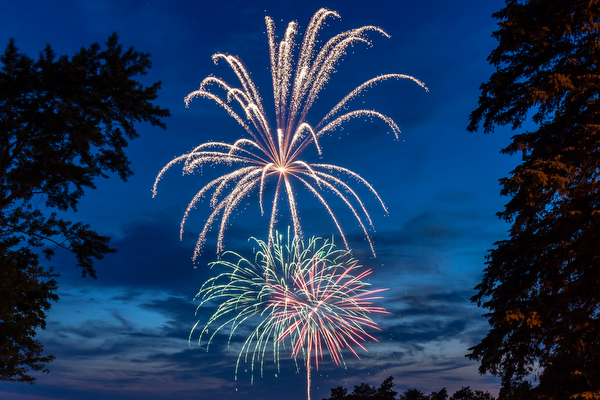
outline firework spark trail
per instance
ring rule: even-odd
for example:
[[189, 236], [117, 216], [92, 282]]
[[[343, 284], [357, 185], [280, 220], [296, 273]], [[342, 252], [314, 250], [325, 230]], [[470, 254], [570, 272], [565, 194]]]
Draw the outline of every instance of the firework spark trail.
[[339, 175], [352, 177], [374, 194], [386, 213], [386, 208], [381, 198], [370, 184], [356, 173], [343, 167], [325, 164], [312, 164], [298, 159], [307, 146], [314, 144], [318, 154], [322, 155], [319, 139], [353, 118], [370, 118], [379, 119], [389, 126], [397, 139], [400, 131], [396, 123], [389, 117], [374, 110], [361, 109], [339, 114], [352, 100], [377, 83], [391, 79], [409, 79], [428, 90], [422, 82], [411, 76], [400, 74], [386, 74], [368, 80], [349, 93], [314, 126], [307, 121], [308, 113], [333, 73], [341, 57], [345, 55], [348, 47], [356, 43], [372, 44], [365, 34], [374, 31], [389, 37], [380, 27], [367, 26], [343, 32], [333, 37], [317, 48], [317, 36], [328, 17], [340, 17], [335, 11], [321, 9], [312, 18], [306, 30], [294, 69], [295, 38], [298, 32], [296, 21], [289, 24], [281, 41], [277, 42], [274, 21], [269, 17], [265, 17], [269, 47], [276, 125], [273, 130], [269, 125], [259, 92], [250, 75], [238, 57], [224, 54], [214, 54], [213, 62], [224, 60], [237, 76], [241, 87], [234, 87], [219, 78], [209, 76], [202, 81], [199, 88], [184, 98], [187, 107], [195, 97], [203, 97], [211, 100], [226, 110], [250, 136], [236, 141], [233, 145], [217, 142], [206, 143], [171, 161], [157, 174], [152, 191], [156, 197], [158, 183], [169, 169], [183, 162], [183, 174], [192, 174], [204, 164], [242, 165], [239, 169], [213, 180], [200, 189], [189, 204], [181, 223], [182, 231], [191, 210], [195, 208], [198, 202], [212, 190], [210, 198], [211, 213], [199, 235], [193, 259], [199, 256], [208, 233], [220, 218], [216, 253], [222, 253], [224, 236], [231, 214], [245, 197], [250, 196], [258, 187], [260, 214], [264, 215], [264, 200], [265, 186], [270, 177], [277, 177], [269, 225], [269, 238], [276, 226], [279, 196], [287, 198], [295, 235], [301, 238], [301, 228], [296, 197], [290, 178], [295, 177], [321, 202], [347, 244], [341, 226], [321, 191], [330, 193], [348, 206], [361, 227], [374, 255], [374, 247], [366, 225], [372, 226], [372, 221], [357, 193]]
[[[205, 324], [200, 333], [199, 342], [207, 335], [207, 348], [219, 333], [228, 333], [228, 344], [242, 325], [254, 324], [254, 328], [243, 343], [235, 366], [236, 378], [242, 361], [250, 363], [253, 377], [255, 364], [259, 364], [262, 377], [265, 353], [272, 346], [274, 362], [279, 370], [281, 347], [291, 349], [291, 357], [295, 360], [302, 356], [307, 369], [308, 391], [310, 397], [310, 371], [313, 360], [316, 368], [327, 352], [337, 365], [344, 364], [343, 351], [346, 347], [358, 358], [355, 346], [366, 350], [362, 344], [368, 339], [377, 340], [365, 330], [379, 328], [369, 315], [373, 313], [388, 313], [381, 307], [373, 305], [373, 301], [381, 298], [377, 294], [386, 289], [370, 290], [364, 280], [371, 274], [371, 270], [364, 270], [351, 256], [349, 251], [337, 249], [332, 241], [312, 237], [306, 244], [296, 236], [292, 237], [288, 231], [287, 241], [283, 242], [283, 236], [276, 234], [270, 244], [254, 239], [259, 248], [253, 262], [233, 252], [226, 252], [220, 260], [210, 264], [226, 270], [207, 281], [196, 296], [201, 302], [197, 309], [211, 304], [217, 309]], [[195, 329], [199, 329], [200, 320], [190, 332], [190, 340]], [[214, 330], [209, 334], [210, 326]]]
[[378, 82], [381, 81], [393, 78], [398, 79], [407, 79], [411, 80], [428, 91], [423, 82], [411, 76], [402, 74], [385, 74], [387, 75], [382, 75], [365, 82], [359, 86], [351, 92], [335, 106], [329, 112], [316, 127], [316, 130], [331, 117], [334, 115], [351, 100], [357, 96], [363, 91], [371, 87]]

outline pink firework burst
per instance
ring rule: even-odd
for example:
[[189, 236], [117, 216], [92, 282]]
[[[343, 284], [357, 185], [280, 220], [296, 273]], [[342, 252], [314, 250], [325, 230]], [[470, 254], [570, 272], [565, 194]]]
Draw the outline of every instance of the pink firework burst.
[[[241, 361], [250, 362], [253, 372], [255, 363], [259, 363], [262, 375], [265, 354], [271, 346], [275, 364], [279, 365], [280, 350], [290, 345], [292, 358], [304, 357], [307, 370], [307, 393], [310, 400], [311, 374], [312, 362], [317, 368], [326, 353], [338, 365], [343, 363], [343, 350], [347, 348], [357, 357], [356, 347], [364, 349], [363, 343], [368, 340], [377, 340], [366, 329], [378, 329], [370, 314], [388, 312], [383, 308], [372, 303], [382, 297], [377, 295], [385, 289], [371, 289], [365, 279], [371, 274], [371, 270], [365, 270], [351, 256], [349, 251], [337, 249], [333, 242], [313, 237], [306, 244], [296, 236], [292, 237], [288, 234], [287, 242], [283, 242], [283, 236], [275, 234], [271, 244], [255, 239], [260, 249], [256, 254], [253, 262], [236, 253], [226, 252], [222, 259], [210, 265], [225, 267], [225, 271], [207, 281], [196, 296], [202, 300], [199, 308], [205, 305], [216, 305], [216, 311], [206, 322], [201, 332], [199, 342], [206, 335], [208, 339], [207, 348], [219, 332], [229, 332], [229, 342], [240, 327], [253, 323], [254, 327], [240, 349], [236, 366], [236, 376]], [[210, 335], [208, 329], [214, 327]]]

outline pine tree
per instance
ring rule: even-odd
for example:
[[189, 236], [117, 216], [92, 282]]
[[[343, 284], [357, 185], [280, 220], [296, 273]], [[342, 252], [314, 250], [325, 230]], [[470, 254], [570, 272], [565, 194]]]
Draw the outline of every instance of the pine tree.
[[[505, 0], [505, 7], [493, 15], [500, 23], [493, 35], [499, 44], [487, 59], [497, 70], [481, 88], [478, 108], [470, 115], [469, 131], [476, 131], [481, 122], [486, 133], [493, 131], [495, 127], [508, 125], [514, 130], [522, 129], [524, 123], [532, 123], [533, 129], [516, 134], [502, 153], [522, 155], [522, 162], [505, 178], [501, 179], [501, 194], [511, 197], [499, 216], [512, 224], [508, 239], [497, 242], [488, 255], [484, 275], [472, 300], [490, 311], [486, 315], [491, 327], [486, 337], [470, 350], [469, 358], [481, 361], [480, 372], [502, 377], [501, 397], [558, 399], [577, 398], [600, 398], [600, 35], [600, 1], [593, 0]], [[530, 386], [531, 373], [539, 380], [537, 386]]]

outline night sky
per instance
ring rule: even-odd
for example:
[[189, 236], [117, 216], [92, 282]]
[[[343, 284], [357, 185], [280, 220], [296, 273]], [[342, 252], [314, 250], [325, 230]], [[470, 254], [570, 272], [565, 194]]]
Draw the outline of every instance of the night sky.
[[[168, 161], [207, 141], [233, 142], [244, 135], [244, 130], [210, 99], [195, 99], [187, 109], [182, 99], [211, 73], [235, 85], [239, 84], [226, 63], [213, 64], [211, 54], [222, 52], [239, 56], [252, 74], [271, 117], [272, 87], [264, 17], [274, 18], [280, 39], [288, 22], [297, 20], [302, 34], [312, 16], [321, 6], [337, 11], [342, 19], [330, 18], [318, 38], [325, 41], [339, 32], [367, 25], [381, 26], [392, 38], [370, 33], [372, 48], [359, 42], [344, 56], [308, 117], [317, 120], [358, 84], [383, 73], [405, 73], [424, 81], [430, 92], [407, 80], [382, 82], [351, 103], [351, 108], [373, 108], [395, 119], [402, 132], [398, 141], [382, 121], [354, 120], [321, 141], [323, 162], [344, 166], [360, 174], [374, 186], [390, 211], [387, 216], [368, 190], [359, 190], [376, 226], [372, 235], [377, 256], [373, 257], [358, 225], [342, 203], [330, 197], [332, 206], [350, 240], [356, 258], [374, 271], [369, 282], [376, 288], [387, 287], [382, 303], [391, 314], [374, 316], [382, 331], [370, 331], [379, 341], [365, 344], [369, 352], [359, 351], [360, 361], [346, 351], [347, 369], [325, 359], [313, 376], [313, 399], [328, 397], [332, 387], [345, 384], [349, 391], [362, 381], [376, 386], [392, 374], [398, 392], [415, 387], [428, 393], [446, 387], [450, 393], [465, 386], [498, 394], [499, 379], [477, 374], [478, 365], [464, 356], [486, 333], [484, 311], [468, 301], [483, 273], [486, 251], [507, 235], [508, 225], [495, 216], [507, 200], [499, 195], [498, 179], [507, 175], [519, 160], [499, 153], [509, 141], [512, 132], [498, 129], [493, 135], [466, 132], [469, 113], [477, 107], [478, 87], [493, 71], [485, 59], [496, 44], [491, 35], [496, 25], [490, 14], [502, 8], [502, 0], [414, 1], [233, 1], [105, 1], [83, 0], [37, 1], [25, 0], [4, 3], [0, 15], [0, 39], [4, 47], [12, 36], [20, 50], [35, 58], [48, 42], [58, 55], [71, 55], [95, 42], [103, 43], [116, 30], [124, 47], [151, 53], [152, 70], [140, 80], [145, 84], [163, 81], [156, 104], [172, 111], [165, 131], [146, 124], [138, 125], [140, 136], [126, 149], [135, 173], [125, 184], [115, 176], [97, 181], [97, 190], [88, 190], [72, 219], [85, 221], [102, 234], [110, 235], [117, 252], [96, 263], [97, 279], [83, 279], [72, 254], [60, 251], [51, 264], [59, 274], [59, 300], [48, 314], [48, 328], [37, 335], [47, 353], [57, 356], [48, 374], [36, 374], [36, 385], [0, 382], [0, 397], [21, 400], [64, 399], [300, 399], [306, 398], [305, 369], [298, 371], [285, 355], [280, 372], [267, 360], [263, 377], [242, 370], [234, 380], [235, 360], [243, 331], [227, 349], [226, 340], [216, 340], [208, 351], [188, 336], [194, 323], [211, 312], [202, 308], [196, 317], [194, 297], [203, 282], [215, 273], [206, 265], [216, 259], [214, 229], [195, 269], [191, 259], [198, 234], [210, 212], [207, 202], [199, 204], [189, 220], [183, 240], [179, 242], [179, 223], [189, 201], [204, 184], [227, 169], [204, 168], [203, 174], [182, 176], [180, 168], [171, 169], [160, 183], [156, 199], [150, 193], [155, 176]], [[250, 236], [266, 239], [269, 211], [261, 218], [256, 194], [242, 206], [226, 231], [225, 247], [251, 257], [253, 249]], [[305, 234], [329, 237], [337, 232], [323, 207], [309, 194], [300, 194], [298, 201]], [[305, 155], [320, 163], [313, 148], [308, 149]], [[280, 229], [290, 216], [282, 211]]]

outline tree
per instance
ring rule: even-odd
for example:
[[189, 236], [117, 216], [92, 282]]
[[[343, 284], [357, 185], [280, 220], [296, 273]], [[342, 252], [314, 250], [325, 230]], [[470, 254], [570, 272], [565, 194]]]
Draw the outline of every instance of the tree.
[[[359, 385], [355, 385], [352, 393], [348, 394], [346, 389], [341, 386], [331, 389], [331, 396], [322, 400], [391, 400], [395, 399], [398, 392], [391, 390], [395, 386], [392, 375], [384, 380], [379, 388], [363, 383]], [[430, 395], [427, 395], [423, 392], [417, 389], [407, 389], [399, 396], [398, 400], [448, 400], [448, 395], [447, 390], [444, 386], [440, 391], [432, 391]], [[494, 400], [494, 398], [490, 393], [471, 389], [467, 386], [460, 389], [453, 394], [450, 400]], [[519, 393], [522, 393], [523, 387], [519, 387]], [[510, 397], [511, 400], [518, 398], [514, 397]]]
[[376, 397], [377, 400], [393, 400], [398, 392], [391, 389], [396, 385], [393, 382], [393, 378], [394, 377], [390, 376], [385, 379], [377, 390]]
[[485, 392], [478, 390], [473, 391], [468, 385], [467, 387], [463, 387], [454, 393], [450, 398], [450, 400], [493, 400], [493, 396], [489, 392]]
[[347, 390], [341, 386], [331, 389], [331, 397], [322, 400], [394, 400], [397, 393], [391, 389], [396, 385], [393, 382], [393, 377], [391, 376], [386, 378], [378, 388], [362, 382], [360, 385], [355, 385], [353, 391], [349, 394], [347, 394]]
[[331, 389], [331, 394], [330, 398], [326, 399], [322, 399], [325, 400], [342, 400], [346, 399], [347, 393], [347, 389], [342, 387], [343, 386], [339, 386]]
[[[497, 69], [487, 82], [482, 84], [478, 107], [470, 116], [469, 131], [476, 131], [482, 121], [486, 134], [496, 127], [508, 125], [515, 131], [529, 121], [533, 127], [512, 137], [512, 142], [501, 152], [522, 155], [522, 162], [505, 178], [501, 179], [501, 194], [512, 197], [499, 216], [512, 224], [508, 239], [497, 242], [488, 255], [484, 275], [472, 300], [489, 311], [486, 315], [491, 327], [486, 337], [469, 351], [468, 357], [481, 361], [480, 372], [500, 376], [502, 380], [501, 397], [527, 392], [522, 398], [564, 399], [571, 398], [600, 398], [600, 173], [600, 3], [596, 0], [505, 0], [505, 7], [493, 15], [499, 22], [499, 29], [492, 34], [499, 42], [487, 60]], [[538, 376], [540, 384], [529, 389], [530, 373]]]
[[436, 392], [437, 391], [432, 391], [429, 397], [430, 399], [431, 400], [448, 400], [449, 395], [448, 395], [446, 387], [445, 387], [440, 390]]
[[34, 378], [26, 374], [28, 368], [37, 371], [42, 370], [44, 364], [53, 360], [54, 356], [41, 357], [43, 346], [34, 339], [36, 328], [45, 328], [45, 313], [51, 306], [50, 301], [56, 301], [59, 297], [53, 292], [57, 289], [52, 270], [46, 271], [38, 265], [37, 257], [29, 248], [24, 248], [14, 251], [7, 251], [7, 247], [4, 243], [0, 248], [0, 315], [0, 377], [4, 380], [15, 380], [14, 376], [20, 376], [20, 381], [33, 382]]
[[26, 374], [28, 370], [41, 370], [54, 356], [42, 356], [43, 345], [33, 339], [37, 328], [45, 329], [45, 313], [58, 298], [52, 269], [39, 266], [39, 253], [49, 260], [57, 247], [73, 252], [84, 276], [96, 277], [92, 261], [116, 250], [109, 247], [110, 237], [100, 235], [81, 222], [74, 223], [46, 210], [53, 209], [60, 211], [75, 210], [86, 189], [94, 189], [96, 177], [108, 177], [107, 173], [116, 173], [124, 181], [132, 174], [129, 161], [124, 152], [129, 140], [138, 137], [134, 123], [145, 122], [165, 128], [160, 118], [169, 115], [169, 111], [153, 105], [161, 82], [145, 87], [134, 79], [138, 75], [145, 75], [151, 66], [148, 53], [140, 53], [131, 48], [124, 52], [115, 33], [108, 40], [104, 51], [97, 43], [82, 49], [70, 59], [66, 55], [58, 58], [48, 45], [36, 61], [20, 53], [11, 39], [2, 58], [0, 73], [0, 278], [0, 379], [33, 383], [36, 379]]
[[353, 391], [345, 398], [348, 400], [363, 400], [374, 399], [376, 395], [377, 391], [375, 387], [365, 383], [361, 383], [360, 385], [355, 385]]
[[408, 389], [401, 395], [400, 396], [400, 400], [429, 400], [429, 396], [425, 395], [425, 393], [416, 389]]

